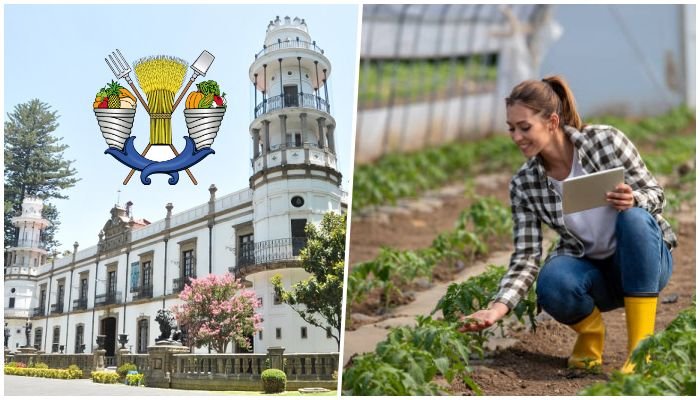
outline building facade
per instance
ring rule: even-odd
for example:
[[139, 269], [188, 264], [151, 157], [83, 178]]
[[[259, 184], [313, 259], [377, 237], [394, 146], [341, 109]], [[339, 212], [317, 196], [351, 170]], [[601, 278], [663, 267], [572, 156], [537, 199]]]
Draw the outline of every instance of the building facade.
[[[272, 276], [279, 274], [286, 288], [308, 277], [297, 259], [306, 242], [304, 228], [307, 223], [318, 223], [326, 212], [343, 212], [347, 206], [336, 161], [335, 121], [330, 113], [327, 85], [331, 63], [311, 38], [304, 20], [279, 17], [269, 23], [263, 48], [250, 66], [250, 78], [255, 90], [254, 119], [249, 126], [254, 155], [249, 187], [223, 196], [217, 196], [214, 184], [209, 189], [209, 201], [181, 213], [174, 213], [172, 203], [165, 205], [165, 218], [152, 222], [134, 217], [130, 204], [114, 206], [106, 223], [101, 227], [98, 244], [84, 249], [75, 242], [73, 254], [61, 258], [49, 257], [39, 240], [41, 231], [49, 222], [41, 218], [41, 202], [35, 199], [25, 199], [22, 216], [15, 219], [21, 238], [17, 246], [8, 249], [5, 259], [5, 323], [11, 334], [8, 347], [12, 350], [25, 345], [25, 327], [31, 323], [30, 344], [44, 352], [82, 353], [96, 350], [96, 335], [106, 335], [107, 358], [114, 355], [119, 334], [128, 334], [127, 347], [134, 353], [146, 353], [160, 332], [154, 319], [158, 310], [179, 304], [178, 294], [192, 278], [231, 273], [240, 278], [255, 292], [261, 304], [258, 312], [263, 316], [263, 330], [252, 339], [254, 353], [265, 352], [267, 347], [284, 346], [287, 352], [336, 352], [337, 344], [327, 330], [309, 325], [289, 306], [279, 302], [269, 281]], [[193, 352], [206, 353], [208, 348], [194, 348]], [[228, 352], [240, 352], [244, 350], [230, 347]]]

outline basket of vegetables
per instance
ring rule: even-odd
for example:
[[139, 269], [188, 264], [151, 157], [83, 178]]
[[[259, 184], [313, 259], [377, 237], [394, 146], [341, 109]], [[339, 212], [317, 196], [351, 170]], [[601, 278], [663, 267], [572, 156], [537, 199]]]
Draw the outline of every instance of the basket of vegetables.
[[186, 107], [184, 111], [185, 119], [189, 135], [194, 142], [196, 150], [211, 146], [217, 134], [226, 109], [226, 104], [225, 93], [221, 94], [218, 83], [212, 80], [208, 80], [197, 84], [197, 90], [190, 93], [186, 100]]
[[112, 82], [97, 92], [93, 106], [95, 114], [103, 136], [108, 146], [123, 150], [124, 144], [126, 140], [130, 136], [136, 109], [136, 99], [133, 94], [113, 80]]

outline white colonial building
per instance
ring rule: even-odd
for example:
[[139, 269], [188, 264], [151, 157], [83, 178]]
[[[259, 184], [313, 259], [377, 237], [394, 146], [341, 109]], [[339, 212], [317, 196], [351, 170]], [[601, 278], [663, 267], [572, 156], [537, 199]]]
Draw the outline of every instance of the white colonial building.
[[[40, 242], [40, 232], [49, 222], [41, 218], [41, 201], [25, 198], [22, 214], [13, 221], [20, 233], [18, 245], [7, 250], [5, 261], [5, 321], [10, 331], [9, 349], [13, 350], [25, 345], [25, 323], [31, 323], [31, 345], [45, 352], [90, 353], [96, 348], [96, 335], [106, 335], [107, 358], [114, 355], [119, 333], [128, 335], [127, 347], [134, 353], [146, 353], [160, 332], [154, 319], [158, 310], [171, 307], [179, 302], [178, 295], [190, 278], [232, 273], [247, 282], [262, 304], [258, 311], [263, 317], [263, 329], [253, 340], [253, 352], [264, 353], [268, 347], [281, 346], [288, 352], [337, 352], [337, 344], [327, 330], [309, 325], [289, 307], [277, 300], [269, 278], [279, 273], [286, 288], [307, 277], [298, 260], [299, 250], [305, 246], [304, 224], [319, 222], [326, 212], [342, 212], [347, 207], [341, 187], [341, 175], [336, 166], [335, 119], [331, 116], [326, 83], [330, 74], [330, 62], [309, 35], [305, 20], [287, 18], [270, 21], [262, 51], [257, 54], [250, 68], [250, 78], [255, 90], [254, 119], [249, 126], [254, 156], [250, 187], [219, 197], [213, 184], [209, 189], [209, 201], [181, 213], [173, 212], [173, 204], [166, 204], [165, 218], [152, 222], [132, 216], [131, 204], [113, 206], [108, 222], [94, 228], [99, 237], [98, 244], [85, 248], [75, 243], [73, 254], [61, 258], [49, 257]], [[201, 348], [194, 352], [206, 353], [209, 349]], [[234, 353], [242, 349], [229, 348]]]

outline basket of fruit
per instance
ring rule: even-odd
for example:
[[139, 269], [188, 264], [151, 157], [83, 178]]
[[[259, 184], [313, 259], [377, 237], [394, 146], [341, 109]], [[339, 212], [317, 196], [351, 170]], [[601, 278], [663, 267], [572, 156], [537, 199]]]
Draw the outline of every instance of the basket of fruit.
[[130, 136], [136, 109], [136, 100], [133, 94], [121, 86], [116, 82], [112, 81], [97, 93], [93, 106], [95, 114], [103, 136], [109, 147], [113, 147], [122, 150], [125, 142]]
[[225, 93], [221, 94], [218, 84], [212, 80], [197, 83], [197, 90], [190, 93], [186, 100], [186, 107], [184, 111], [185, 119], [189, 135], [195, 145], [196, 150], [211, 146], [217, 134], [226, 109]]

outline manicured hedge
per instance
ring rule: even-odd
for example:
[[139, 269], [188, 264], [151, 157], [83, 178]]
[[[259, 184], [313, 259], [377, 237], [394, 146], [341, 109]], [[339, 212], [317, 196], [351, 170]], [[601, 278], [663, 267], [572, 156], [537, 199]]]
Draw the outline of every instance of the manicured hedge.
[[263, 385], [263, 389], [265, 393], [278, 393], [286, 391], [286, 374], [282, 370], [276, 369], [268, 369], [263, 371], [261, 377]]
[[92, 371], [91, 375], [93, 382], [97, 383], [112, 384], [118, 383], [120, 381], [120, 377], [118, 373], [110, 371]]
[[126, 384], [132, 386], [138, 386], [142, 384], [143, 384], [144, 374], [133, 374], [129, 375], [126, 375]]
[[37, 368], [25, 368], [6, 366], [5, 365], [4, 370], [5, 375], [14, 375], [21, 376], [38, 377], [58, 379], [79, 379], [84, 375], [80, 369], [59, 369]]

